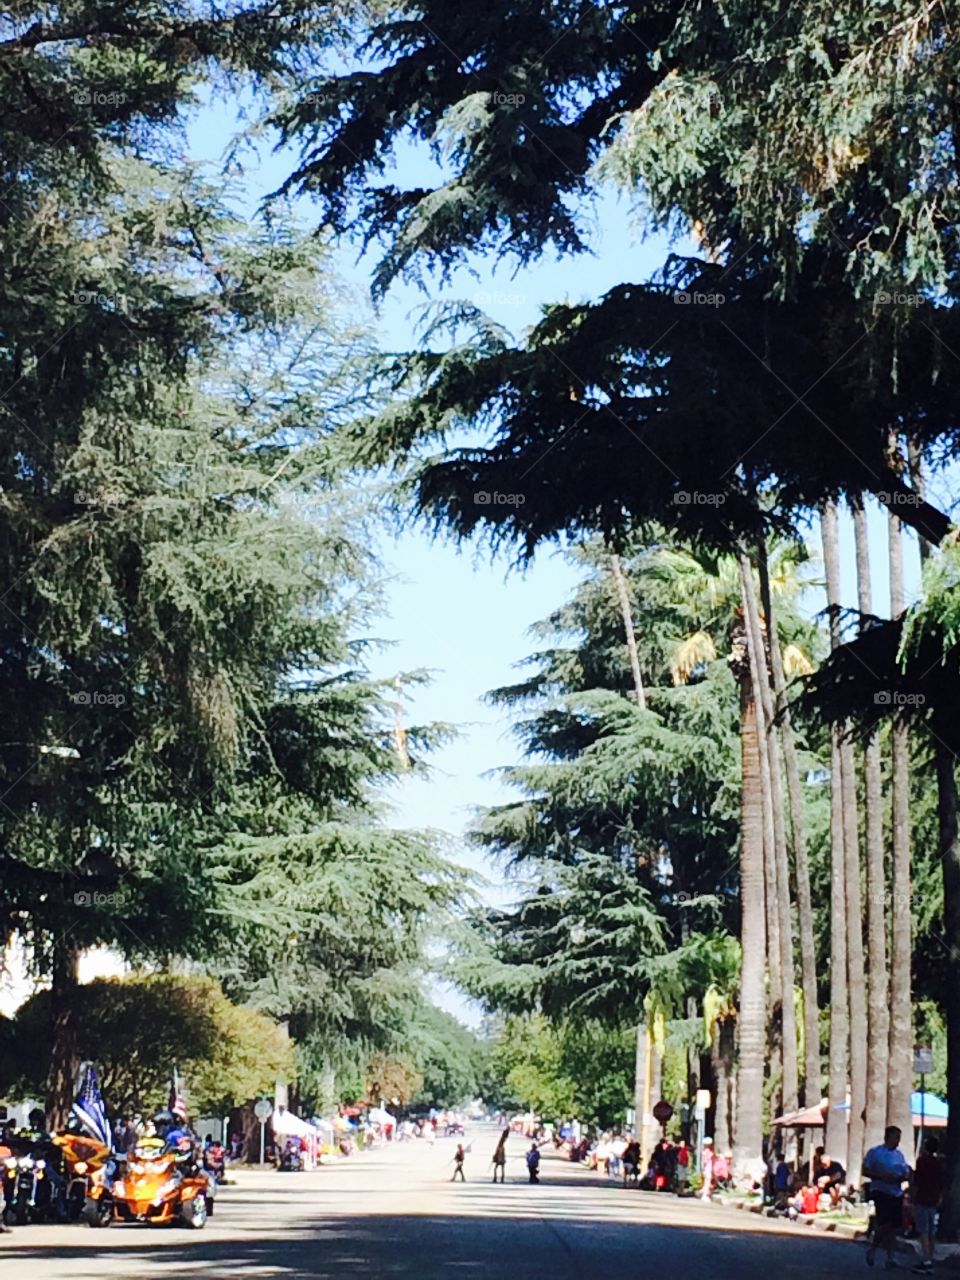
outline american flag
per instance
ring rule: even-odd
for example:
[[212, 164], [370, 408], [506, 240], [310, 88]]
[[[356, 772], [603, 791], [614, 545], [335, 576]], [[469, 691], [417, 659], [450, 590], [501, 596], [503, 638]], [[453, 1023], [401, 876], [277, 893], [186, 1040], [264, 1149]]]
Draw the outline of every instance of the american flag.
[[183, 1119], [187, 1119], [188, 1111], [177, 1069], [174, 1067], [171, 1089], [169, 1097], [168, 1108], [173, 1115]]
[[82, 1125], [90, 1135], [112, 1150], [113, 1144], [112, 1133], [103, 1102], [95, 1066], [91, 1061], [83, 1065], [78, 1095], [73, 1105], [73, 1110]]

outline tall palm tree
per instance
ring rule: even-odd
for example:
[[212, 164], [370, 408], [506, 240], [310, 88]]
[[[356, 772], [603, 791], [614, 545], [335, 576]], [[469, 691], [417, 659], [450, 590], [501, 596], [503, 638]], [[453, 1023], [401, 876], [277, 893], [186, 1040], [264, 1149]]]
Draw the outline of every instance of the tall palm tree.
[[774, 689], [786, 777], [798, 918], [804, 1027], [804, 1103], [814, 1106], [821, 1096], [820, 1061], [820, 1034], [814, 921], [803, 794], [791, 716], [786, 700], [787, 678], [773, 601], [766, 543], [762, 538], [758, 545], [758, 565]]
[[[846, 1101], [850, 1029], [847, 975], [846, 912], [846, 864], [840, 732], [835, 726], [831, 730], [831, 860], [829, 1081], [828, 1088], [829, 1105], [825, 1139], [831, 1154], [843, 1165], [847, 1165], [847, 1135], [846, 1112], [835, 1108]], [[840, 598], [839, 537], [837, 506], [832, 500], [823, 505], [821, 513], [821, 532], [829, 614], [831, 648], [835, 650], [841, 643], [839, 618]]]
[[860, 871], [859, 823], [855, 755], [852, 742], [845, 738], [840, 745], [841, 783], [843, 803], [843, 828], [845, 871], [845, 893], [849, 1027], [850, 1106], [847, 1133], [847, 1175], [853, 1183], [858, 1183], [863, 1151], [864, 1112], [866, 1097], [867, 1042], [868, 1032], [866, 983], [862, 923], [862, 903]]
[[762, 1112], [766, 1015], [764, 962], [766, 953], [763, 802], [761, 767], [761, 746], [757, 723], [757, 705], [752, 677], [747, 633], [743, 630], [735, 638], [730, 661], [740, 686], [741, 798], [740, 894], [741, 904], [741, 964], [739, 1030], [739, 1050], [734, 1151], [737, 1170], [749, 1172], [762, 1153]]
[[[886, 884], [882, 784], [882, 755], [879, 735], [874, 731], [865, 745], [863, 763], [866, 861], [868, 982], [868, 1025], [864, 1147], [868, 1149], [880, 1143], [886, 1123], [889, 1016], [886, 935]], [[864, 627], [873, 613], [871, 571], [866, 513], [863, 505], [854, 508], [854, 521], [857, 569], [858, 604]]]
[[[909, 739], [906, 725], [895, 721], [891, 733], [892, 763], [891, 791], [892, 821], [892, 843], [890, 971], [889, 1005], [890, 1009], [887, 1102], [887, 1124], [895, 1124], [908, 1134], [912, 1132], [910, 1097], [912, 1085], [913, 1029], [911, 985], [912, 944], [910, 811], [909, 794]], [[891, 617], [900, 617], [906, 609], [901, 521], [891, 513], [888, 519], [888, 535]]]
[[[645, 1164], [651, 1136], [647, 1120], [651, 1104], [651, 1094], [658, 1092], [657, 1080], [661, 1067], [660, 1056], [646, 1023], [641, 1020], [636, 1031], [635, 1080], [635, 1132], [641, 1137], [641, 1157]], [[635, 702], [642, 709], [646, 708], [646, 700], [629, 592], [620, 557], [617, 553], [610, 553], [610, 568], [622, 621], [628, 658], [632, 676]]]
[[734, 1149], [735, 1135], [733, 1131], [737, 1012], [733, 994], [711, 985], [704, 995], [703, 1004], [705, 1029], [715, 1086], [714, 1109], [714, 1141], [718, 1150], [725, 1151]]
[[[752, 565], [744, 555], [744, 615], [751, 646], [751, 670], [759, 694], [758, 727], [761, 737], [761, 767], [766, 760], [764, 799], [768, 814], [765, 824], [765, 838], [771, 835], [774, 873], [774, 899], [767, 909], [776, 922], [775, 944], [778, 949], [778, 966], [771, 970], [771, 985], [780, 1015], [781, 1111], [795, 1110], [798, 1102], [798, 1074], [796, 1020], [794, 997], [795, 982], [789, 870], [785, 830], [781, 764], [774, 715], [774, 706], [767, 662], [768, 655], [754, 588]], [[779, 990], [773, 985], [779, 977]]]

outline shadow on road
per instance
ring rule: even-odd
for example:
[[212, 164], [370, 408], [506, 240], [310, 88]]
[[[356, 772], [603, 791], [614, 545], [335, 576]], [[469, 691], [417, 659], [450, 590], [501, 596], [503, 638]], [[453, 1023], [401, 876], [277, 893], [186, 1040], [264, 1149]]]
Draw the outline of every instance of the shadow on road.
[[207, 1233], [155, 1238], [161, 1229], [112, 1228], [109, 1244], [100, 1234], [65, 1231], [62, 1243], [18, 1246], [7, 1236], [0, 1251], [0, 1271], [7, 1275], [12, 1252], [17, 1255], [17, 1276], [101, 1280], [108, 1276], [131, 1280], [201, 1277], [212, 1280], [304, 1280], [308, 1277], [406, 1277], [422, 1280], [483, 1274], [487, 1280], [522, 1280], [532, 1276], [555, 1280], [590, 1280], [597, 1275], [682, 1274], [695, 1267], [698, 1273], [741, 1280], [797, 1280], [817, 1274], [835, 1277], [863, 1274], [862, 1250], [835, 1240], [728, 1229], [617, 1220], [604, 1213], [560, 1212], [547, 1193], [536, 1207], [530, 1196], [548, 1188], [515, 1188], [526, 1193], [521, 1217], [508, 1185], [495, 1213], [472, 1197], [467, 1184], [461, 1214], [324, 1217], [270, 1230], [269, 1211], [246, 1223], [247, 1231], [261, 1223], [265, 1234], [217, 1238], [214, 1223]]

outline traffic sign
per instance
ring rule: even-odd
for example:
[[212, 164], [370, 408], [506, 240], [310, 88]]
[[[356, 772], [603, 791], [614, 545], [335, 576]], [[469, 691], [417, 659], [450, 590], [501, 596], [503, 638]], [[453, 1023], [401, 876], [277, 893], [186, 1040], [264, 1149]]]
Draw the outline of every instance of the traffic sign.
[[662, 1099], [653, 1106], [653, 1114], [658, 1123], [662, 1126], [666, 1124], [674, 1114], [674, 1109], [668, 1101]]
[[925, 1075], [933, 1073], [933, 1055], [931, 1046], [917, 1046], [914, 1051], [913, 1073], [919, 1075]]
[[270, 1101], [266, 1099], [259, 1099], [254, 1106], [254, 1112], [256, 1117], [261, 1124], [264, 1124], [271, 1115], [273, 1111], [273, 1107]]

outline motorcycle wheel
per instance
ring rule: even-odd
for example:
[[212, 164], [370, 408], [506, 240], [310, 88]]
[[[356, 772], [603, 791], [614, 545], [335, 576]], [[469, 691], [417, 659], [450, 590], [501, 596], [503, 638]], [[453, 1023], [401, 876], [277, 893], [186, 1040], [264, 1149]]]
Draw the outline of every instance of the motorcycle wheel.
[[207, 1209], [206, 1198], [198, 1194], [181, 1209], [181, 1222], [186, 1226], [195, 1230], [202, 1229], [205, 1225], [207, 1217]]
[[92, 1228], [105, 1228], [110, 1226], [114, 1216], [112, 1199], [104, 1198], [99, 1200], [87, 1200], [83, 1207], [82, 1216], [84, 1221]]

